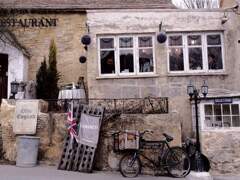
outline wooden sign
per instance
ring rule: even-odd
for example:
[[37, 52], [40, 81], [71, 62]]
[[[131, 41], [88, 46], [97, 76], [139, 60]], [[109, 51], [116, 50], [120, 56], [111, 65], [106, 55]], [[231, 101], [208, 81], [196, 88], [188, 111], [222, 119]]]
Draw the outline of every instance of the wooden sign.
[[37, 121], [38, 109], [38, 105], [39, 101], [37, 100], [19, 100], [15, 102], [17, 103], [16, 104], [15, 117], [13, 127], [13, 132], [16, 134], [35, 134], [36, 132]]

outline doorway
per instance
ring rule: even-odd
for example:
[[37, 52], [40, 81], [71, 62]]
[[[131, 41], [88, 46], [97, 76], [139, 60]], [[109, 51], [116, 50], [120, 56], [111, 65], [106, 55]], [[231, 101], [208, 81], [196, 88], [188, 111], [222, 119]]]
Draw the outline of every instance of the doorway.
[[7, 98], [8, 86], [8, 55], [6, 54], [0, 54], [0, 105], [3, 98]]

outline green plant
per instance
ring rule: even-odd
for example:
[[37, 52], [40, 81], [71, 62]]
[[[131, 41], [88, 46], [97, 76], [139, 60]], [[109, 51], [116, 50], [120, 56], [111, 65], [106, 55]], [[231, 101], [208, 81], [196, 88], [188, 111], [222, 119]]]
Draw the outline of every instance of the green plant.
[[58, 87], [58, 82], [60, 78], [60, 74], [57, 69], [57, 57], [56, 59], [57, 53], [57, 49], [54, 40], [51, 40], [50, 47], [49, 47], [48, 66], [47, 65], [46, 61], [46, 57], [44, 57], [44, 61], [42, 62], [40, 67], [36, 76], [37, 86], [36, 85], [37, 94], [37, 98], [40, 99], [48, 99], [46, 100], [53, 99], [57, 99], [58, 97], [59, 88]]
[[57, 99], [58, 97], [59, 88], [58, 87], [58, 82], [60, 78], [60, 75], [58, 71], [57, 70], [57, 60], [56, 58], [57, 54], [57, 50], [56, 45], [54, 41], [55, 40], [52, 40], [49, 49], [49, 66], [47, 70], [47, 72], [48, 78], [47, 76], [48, 86], [49, 90], [50, 90], [48, 94], [49, 94], [49, 98], [47, 99]]
[[44, 59], [37, 73], [36, 78], [36, 84], [37, 82], [36, 89], [36, 93], [37, 99], [47, 99], [47, 88], [46, 84], [47, 80], [47, 68], [46, 57], [44, 57]]

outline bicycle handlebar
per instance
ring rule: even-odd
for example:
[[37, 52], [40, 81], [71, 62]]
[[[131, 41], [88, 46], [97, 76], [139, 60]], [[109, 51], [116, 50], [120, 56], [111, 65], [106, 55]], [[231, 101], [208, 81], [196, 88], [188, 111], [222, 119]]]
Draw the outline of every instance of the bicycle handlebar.
[[[135, 135], [140, 137], [144, 135], [146, 133], [152, 134], [155, 133], [151, 130], [144, 130], [143, 132], [139, 132], [139, 135], [133, 134]], [[122, 132], [126, 132], [127, 133], [132, 134], [131, 132], [123, 131], [116, 131], [111, 134], [112, 136], [116, 134], [118, 134]]]

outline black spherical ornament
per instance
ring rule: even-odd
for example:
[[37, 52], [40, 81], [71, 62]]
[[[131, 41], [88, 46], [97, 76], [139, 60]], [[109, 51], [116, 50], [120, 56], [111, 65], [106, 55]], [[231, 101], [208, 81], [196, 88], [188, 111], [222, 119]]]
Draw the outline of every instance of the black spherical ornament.
[[91, 37], [88, 35], [84, 35], [81, 39], [82, 44], [87, 45], [89, 45], [91, 42]]
[[160, 43], [164, 43], [167, 39], [166, 33], [164, 32], [160, 32], [157, 36], [157, 41]]
[[81, 64], [82, 63], [85, 63], [87, 59], [85, 56], [80, 56], [79, 60]]

